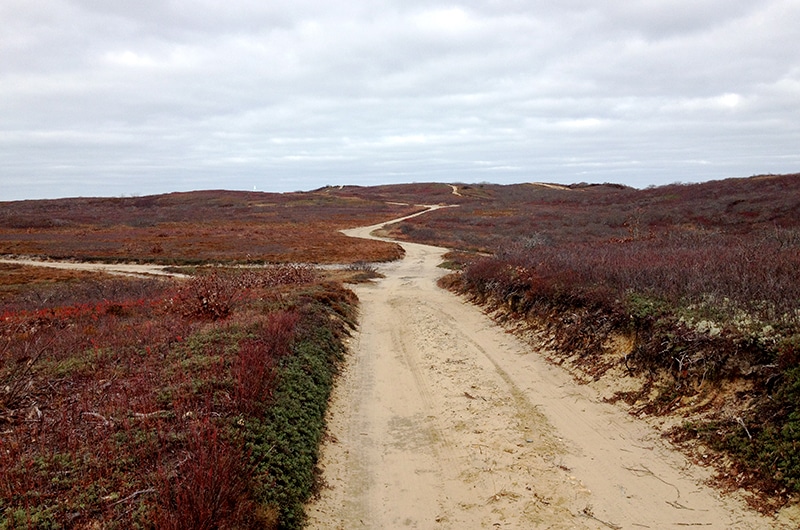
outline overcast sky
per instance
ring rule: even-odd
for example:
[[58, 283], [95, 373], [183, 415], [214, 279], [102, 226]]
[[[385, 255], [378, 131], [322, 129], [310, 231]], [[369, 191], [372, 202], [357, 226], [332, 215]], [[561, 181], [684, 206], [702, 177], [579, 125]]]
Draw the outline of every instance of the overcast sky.
[[452, 2], [383, 0], [1, 0], [0, 13], [0, 200], [74, 196], [120, 196], [216, 188], [273, 191], [309, 190], [325, 185], [415, 182], [617, 182], [639, 187], [767, 173], [800, 172], [800, 5], [797, 0], [496, 0]]

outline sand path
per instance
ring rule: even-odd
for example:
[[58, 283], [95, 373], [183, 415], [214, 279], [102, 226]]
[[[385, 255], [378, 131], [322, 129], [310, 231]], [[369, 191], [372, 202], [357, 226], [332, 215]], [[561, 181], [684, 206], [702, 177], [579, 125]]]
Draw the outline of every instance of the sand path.
[[[702, 484], [706, 472], [689, 464], [685, 458], [665, 445], [655, 430], [613, 406], [600, 402], [588, 387], [577, 385], [569, 376], [497, 326], [479, 310], [434, 284], [445, 271], [437, 267], [445, 249], [405, 243], [406, 258], [380, 267], [386, 279], [354, 288], [361, 301], [361, 331], [352, 338], [350, 357], [333, 396], [329, 418], [329, 438], [320, 457], [326, 487], [308, 508], [310, 529], [405, 528], [440, 529], [523, 528], [658, 529], [696, 527], [720, 529], [783, 528], [779, 523], [748, 510], [736, 498], [723, 496]], [[356, 237], [368, 237], [374, 226], [345, 232]]]
[[100, 272], [117, 275], [142, 277], [153, 276], [188, 277], [185, 275], [168, 271], [168, 266], [141, 264], [67, 261], [42, 260], [19, 258], [0, 258], [0, 263], [7, 264], [40, 267], [79, 271]]

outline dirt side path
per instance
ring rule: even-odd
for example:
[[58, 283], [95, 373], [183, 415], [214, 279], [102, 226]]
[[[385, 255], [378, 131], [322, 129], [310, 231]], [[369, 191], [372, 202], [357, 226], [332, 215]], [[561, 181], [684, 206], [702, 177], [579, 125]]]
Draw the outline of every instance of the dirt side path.
[[[725, 497], [701, 484], [705, 471], [692, 467], [682, 456], [666, 447], [655, 431], [615, 407], [598, 401], [589, 388], [576, 385], [571, 378], [496, 326], [476, 308], [435, 286], [444, 249], [405, 243], [406, 259], [380, 268], [387, 278], [377, 283], [354, 288], [362, 303], [361, 332], [353, 337], [348, 365], [335, 391], [329, 416], [329, 439], [324, 446], [320, 463], [327, 486], [308, 508], [310, 529], [394, 528], [451, 529], [476, 528], [713, 528], [724, 529], [789, 528], [748, 510], [735, 498]], [[348, 232], [363, 237], [375, 227]]]
[[167, 272], [167, 266], [117, 263], [118, 264], [93, 262], [53, 261], [18, 258], [0, 258], [0, 263], [40, 267], [96, 272], [101, 272], [112, 274], [127, 276], [156, 276], [187, 277], [183, 274]]

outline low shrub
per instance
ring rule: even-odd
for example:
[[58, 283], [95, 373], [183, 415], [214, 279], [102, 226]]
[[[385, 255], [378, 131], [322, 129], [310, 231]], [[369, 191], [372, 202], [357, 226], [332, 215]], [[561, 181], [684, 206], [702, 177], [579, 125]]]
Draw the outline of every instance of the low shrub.
[[277, 372], [276, 364], [282, 358], [290, 354], [295, 338], [295, 329], [301, 317], [295, 312], [278, 311], [269, 314], [266, 321], [259, 330], [257, 338], [244, 340], [239, 343], [239, 350], [232, 369], [235, 384], [234, 391], [234, 398], [241, 411], [252, 413], [260, 407], [270, 402]]
[[248, 469], [248, 460], [238, 439], [224, 436], [220, 429], [206, 418], [189, 426], [185, 449], [178, 456], [182, 459], [176, 464], [158, 470], [155, 491], [158, 501], [153, 514], [153, 522], [157, 528], [170, 530], [232, 528], [243, 528], [254, 527], [256, 510], [252, 495], [252, 470]]
[[309, 498], [314, 488], [314, 472], [317, 461], [319, 445], [325, 430], [324, 411], [333, 383], [333, 378], [343, 352], [341, 346], [330, 348], [338, 342], [329, 330], [318, 328], [298, 337], [294, 355], [285, 357], [280, 361], [281, 377], [274, 391], [273, 402], [263, 418], [255, 417], [248, 420], [246, 432], [247, 447], [251, 452], [259, 476], [263, 477], [263, 482], [257, 490], [257, 498], [260, 502], [277, 510], [280, 515], [281, 528], [301, 528], [304, 520], [303, 502]]
[[169, 299], [169, 307], [185, 318], [205, 320], [218, 320], [223, 319], [230, 315], [236, 297], [242, 294], [227, 276], [214, 272], [214, 273], [192, 277], [186, 284], [180, 287], [174, 297]]

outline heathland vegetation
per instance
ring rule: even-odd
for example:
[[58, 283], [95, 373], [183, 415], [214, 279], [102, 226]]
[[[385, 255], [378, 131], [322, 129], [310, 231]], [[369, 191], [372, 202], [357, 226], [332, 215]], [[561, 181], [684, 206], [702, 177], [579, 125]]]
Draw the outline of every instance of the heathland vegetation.
[[453, 266], [462, 270], [446, 279], [445, 285], [496, 311], [498, 317], [548, 343], [552, 360], [569, 367], [585, 382], [609, 377], [619, 390], [608, 399], [626, 401], [634, 414], [677, 415], [685, 419], [669, 432], [672, 438], [718, 466], [720, 484], [763, 492], [752, 500], [766, 510], [800, 493], [800, 227], [800, 175], [768, 176], [638, 190], [615, 185], [574, 185], [458, 186], [460, 208], [443, 209], [393, 226], [393, 236], [453, 248]]
[[416, 185], [327, 188], [308, 193], [282, 195], [238, 192], [202, 192], [145, 197], [0, 203], [0, 254], [85, 260], [132, 261], [179, 265], [191, 278], [129, 278], [0, 263], [0, 528], [295, 528], [303, 522], [302, 504], [314, 489], [314, 472], [328, 395], [344, 352], [344, 341], [356, 322], [357, 301], [339, 280], [370, 275], [371, 266], [325, 273], [308, 265], [398, 259], [403, 249], [391, 243], [345, 239], [337, 230], [377, 222], [419, 211], [413, 204], [456, 204], [391, 226], [394, 237], [449, 247], [453, 273], [442, 284], [493, 310], [497, 317], [548, 345], [548, 355], [586, 382], [602, 380], [617, 389], [607, 399], [626, 403], [634, 414], [681, 416], [668, 435], [719, 468], [719, 484], [765, 493], [752, 498], [765, 511], [800, 493], [800, 194], [800, 175], [758, 177], [639, 190], [616, 185]]
[[0, 203], [0, 254], [23, 255], [57, 259], [78, 259], [84, 261], [125, 261], [181, 265], [201, 264], [209, 262], [242, 263], [341, 263], [353, 260], [382, 261], [397, 259], [402, 254], [399, 246], [373, 241], [350, 239], [339, 233], [340, 229], [371, 224], [415, 211], [412, 206], [365, 198], [333, 196], [327, 189], [306, 193], [279, 194], [221, 191], [209, 191], [125, 198], [83, 198]]
[[356, 303], [353, 294], [306, 267], [286, 265], [254, 270], [214, 270], [183, 280], [93, 278], [17, 290], [0, 304], [0, 471], [0, 528], [293, 528], [303, 520], [302, 503], [312, 493], [317, 447], [324, 432], [323, 414], [333, 378], [343, 357], [342, 340], [355, 324]]
[[327, 281], [311, 268], [285, 265], [255, 270], [217, 270], [185, 280], [87, 278], [78, 283], [36, 287], [7, 298], [0, 307], [0, 429], [0, 528], [240, 528], [292, 528], [302, 522], [302, 503], [311, 492], [317, 447], [324, 430], [323, 415], [332, 380], [343, 355], [342, 339], [355, 324], [356, 301], [350, 291]]
[[[339, 281], [371, 275], [370, 266], [323, 273], [307, 264], [394, 260], [402, 255], [399, 245], [347, 239], [337, 229], [378, 222], [415, 211], [413, 207], [357, 198], [336, 198], [324, 192], [286, 195], [230, 192], [203, 192], [146, 197], [0, 203], [0, 253], [44, 258], [150, 262], [181, 265], [191, 279], [115, 277], [94, 273], [32, 267], [14, 263], [0, 264], [0, 528], [297, 528], [303, 521], [302, 504], [313, 491], [317, 449], [324, 430], [324, 412], [334, 376], [343, 357], [343, 341], [355, 324], [357, 300]], [[278, 263], [260, 268], [231, 267], [265, 262]]]

